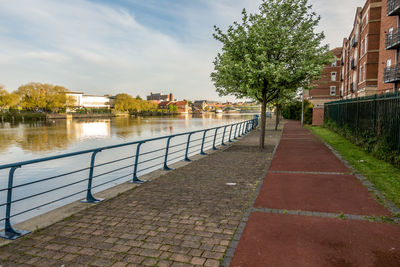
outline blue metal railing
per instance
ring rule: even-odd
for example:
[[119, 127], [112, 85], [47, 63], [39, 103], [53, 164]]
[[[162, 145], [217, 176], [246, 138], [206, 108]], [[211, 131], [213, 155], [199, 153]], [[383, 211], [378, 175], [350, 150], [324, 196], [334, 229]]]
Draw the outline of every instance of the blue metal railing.
[[[0, 218], [0, 222], [4, 223], [4, 231], [0, 233], [0, 237], [8, 239], [15, 239], [28, 233], [30, 231], [13, 229], [11, 222], [11, 218], [18, 216], [72, 197], [86, 192], [86, 198], [81, 202], [90, 203], [96, 203], [103, 200], [95, 197], [94, 196], [92, 190], [105, 185], [131, 176], [131, 183], [142, 183], [147, 182], [138, 178], [138, 173], [148, 171], [155, 168], [163, 166], [163, 170], [171, 170], [167, 163], [175, 162], [179, 160], [191, 161], [189, 156], [199, 153], [206, 156], [205, 149], [211, 149], [216, 150], [218, 142], [222, 146], [232, 141], [256, 128], [258, 123], [258, 117], [254, 119], [222, 126], [195, 131], [182, 133], [149, 139], [115, 145], [86, 150], [54, 156], [2, 165], [0, 165], [0, 170], [5, 170], [9, 169], [8, 178], [8, 185], [4, 188], [0, 188], [0, 193], [6, 193], [6, 202], [0, 204], [0, 208], [6, 209], [4, 217]], [[89, 167], [82, 168], [36, 180], [14, 185], [14, 175], [17, 169], [30, 165], [57, 160], [58, 159], [69, 158], [85, 154], [91, 154], [90, 163]], [[44, 191], [13, 200], [13, 190], [27, 186], [54, 180], [55, 179], [82, 172], [89, 170], [89, 174], [87, 178], [74, 181], [64, 185], [53, 186]], [[56, 199], [50, 201], [12, 214], [12, 204], [16, 203], [20, 203], [45, 194], [84, 183], [87, 182], [87, 187], [66, 195], [60, 196]], [[103, 151], [136, 145], [136, 154], [109, 161], [96, 165], [96, 156]], [[133, 172], [121, 176], [115, 177], [97, 185], [93, 185], [93, 179], [127, 169], [133, 167]], [[94, 175], [94, 169], [103, 166], [110, 165], [130, 159], [134, 159], [134, 163], [125, 165], [99, 174]], [[159, 148], [151, 151], [141, 152], [141, 148], [143, 144], [167, 139], [165, 147]], [[178, 144], [170, 145], [173, 138], [188, 136], [186, 141]], [[151, 164], [151, 165], [139, 170], [139, 165]], [[163, 163], [150, 163], [163, 158]], [[193, 135], [202, 134], [200, 138], [193, 139]], [[139, 161], [142, 156], [147, 156], [150, 158]]]

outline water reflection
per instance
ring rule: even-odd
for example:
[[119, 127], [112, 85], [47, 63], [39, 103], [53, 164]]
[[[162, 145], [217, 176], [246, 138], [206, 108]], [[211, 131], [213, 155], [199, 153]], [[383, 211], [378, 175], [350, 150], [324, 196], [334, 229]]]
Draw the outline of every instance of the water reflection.
[[253, 115], [236, 115], [208, 114], [196, 115], [184, 114], [184, 115], [165, 117], [140, 117], [132, 118], [120, 117], [109, 119], [92, 119], [56, 120], [44, 122], [17, 123], [13, 124], [8, 123], [0, 124], [0, 164], [30, 159], [36, 155], [47, 156], [53, 154], [67, 153], [68, 152], [131, 141], [159, 136], [168, 135], [179, 132], [184, 132], [206, 128], [229, 123], [240, 120], [251, 118]]

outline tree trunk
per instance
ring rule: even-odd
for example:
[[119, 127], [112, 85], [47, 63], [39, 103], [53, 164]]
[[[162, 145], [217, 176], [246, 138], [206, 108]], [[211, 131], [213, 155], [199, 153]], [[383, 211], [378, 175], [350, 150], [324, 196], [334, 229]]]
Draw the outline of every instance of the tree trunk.
[[275, 114], [276, 116], [275, 131], [277, 131], [279, 123], [280, 123], [280, 119], [279, 118], [280, 114], [278, 113], [280, 113], [280, 109], [278, 104], [277, 103], [276, 108]]
[[266, 120], [266, 99], [266, 92], [267, 91], [263, 90], [262, 95], [262, 100], [261, 119], [261, 123], [259, 145], [259, 150], [264, 149], [265, 138]]

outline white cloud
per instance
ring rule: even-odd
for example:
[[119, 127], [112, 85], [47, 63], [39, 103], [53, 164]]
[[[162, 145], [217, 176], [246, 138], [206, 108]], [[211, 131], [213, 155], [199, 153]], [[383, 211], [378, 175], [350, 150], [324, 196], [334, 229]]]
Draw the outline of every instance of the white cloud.
[[[214, 23], [224, 28], [236, 20], [240, 20], [242, 7], [252, 12], [256, 11], [260, 1], [248, 0], [204, 0], [202, 9], [195, 10], [185, 5], [172, 4], [170, 15], [178, 14], [182, 25], [175, 25], [182, 31], [180, 36], [167, 35], [162, 29], [150, 28], [138, 22], [133, 12], [119, 7], [82, 0], [63, 1], [59, 0], [0, 0], [0, 83], [6, 85], [8, 89], [16, 89], [19, 85], [33, 81], [61, 84], [72, 90], [82, 90], [86, 92], [99, 94], [125, 92], [135, 95], [140, 94], [144, 96], [151, 91], [173, 92], [178, 98], [218, 98], [209, 76], [213, 66], [212, 61], [221, 46], [212, 37]], [[316, 9], [322, 16], [321, 27], [327, 34], [327, 41], [340, 46], [343, 37], [349, 33], [354, 15], [356, 3], [361, 1], [355, 1], [349, 4], [347, 0], [312, 0]], [[142, 4], [147, 4], [150, 8], [159, 9], [153, 0]]]

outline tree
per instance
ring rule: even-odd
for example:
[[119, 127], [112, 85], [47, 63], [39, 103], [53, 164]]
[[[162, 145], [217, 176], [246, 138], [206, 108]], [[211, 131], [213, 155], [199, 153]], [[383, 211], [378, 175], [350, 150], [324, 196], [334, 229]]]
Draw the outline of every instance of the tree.
[[124, 93], [120, 93], [122, 94], [117, 94], [115, 98], [115, 102], [114, 106], [115, 110], [122, 111], [130, 111], [133, 98], [133, 97], [128, 94]]
[[314, 32], [320, 18], [312, 10], [307, 0], [263, 0], [259, 8], [259, 13], [248, 15], [246, 9], [242, 11], [242, 23], [234, 22], [225, 33], [219, 28], [215, 26], [214, 38], [222, 43], [222, 52], [218, 54], [214, 61], [214, 72], [210, 75], [220, 96], [227, 95], [233, 95], [239, 98], [252, 98], [262, 103], [261, 122], [260, 149], [264, 148], [266, 113], [267, 104], [278, 97], [283, 89], [294, 90], [301, 86], [306, 87], [308, 83], [320, 74], [324, 65], [328, 63], [331, 56], [327, 54], [328, 46], [322, 46], [321, 42], [324, 38], [324, 34]]
[[56, 112], [60, 110], [65, 108], [71, 100], [66, 95], [68, 89], [62, 86], [54, 85], [43, 83], [28, 83], [28, 84], [20, 86], [17, 91], [17, 93], [21, 99], [21, 106], [26, 109], [31, 110], [36, 110], [41, 109], [47, 111], [51, 111]]
[[3, 109], [7, 109], [14, 108], [18, 105], [20, 100], [19, 96], [15, 92], [9, 93], [4, 89], [4, 86], [0, 85], [0, 108]]

